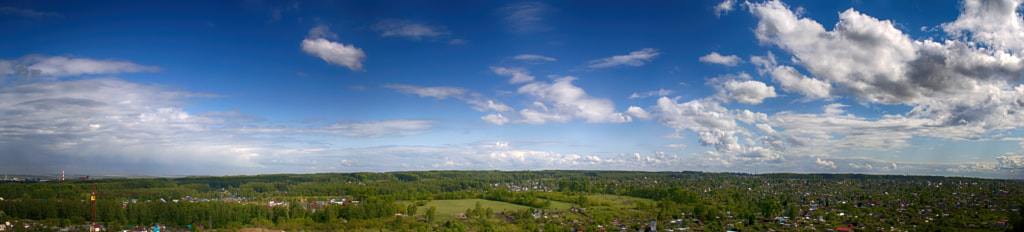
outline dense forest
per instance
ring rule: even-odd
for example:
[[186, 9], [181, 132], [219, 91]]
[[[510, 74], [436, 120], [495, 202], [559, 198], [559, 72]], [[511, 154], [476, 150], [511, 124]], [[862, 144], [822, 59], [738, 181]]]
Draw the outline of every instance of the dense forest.
[[[913, 231], [927, 230], [986, 231], [1022, 231], [1024, 220], [1020, 207], [1024, 204], [1024, 183], [1014, 181], [948, 177], [821, 174], [772, 174], [758, 175], [723, 173], [674, 172], [587, 171], [418, 171], [414, 172], [288, 174], [245, 176], [82, 180], [56, 182], [6, 182], [0, 186], [0, 222], [15, 222], [15, 228], [48, 231], [59, 228], [71, 228], [91, 222], [94, 204], [97, 223], [112, 231], [142, 226], [149, 228], [157, 225], [169, 230], [235, 230], [254, 227], [283, 230], [348, 231], [533, 231], [608, 230], [669, 229], [761, 231], [774, 230], [825, 230], [846, 227], [862, 230]], [[90, 200], [95, 186], [96, 201]]]

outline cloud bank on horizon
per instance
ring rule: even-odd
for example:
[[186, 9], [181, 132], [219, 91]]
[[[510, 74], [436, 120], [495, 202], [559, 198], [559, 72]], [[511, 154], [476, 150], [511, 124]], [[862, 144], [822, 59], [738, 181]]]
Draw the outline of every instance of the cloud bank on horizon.
[[[7, 173], [59, 173], [203, 175], [463, 169], [535, 170], [546, 169], [590, 169], [668, 171], [843, 173], [900, 174], [1024, 178], [1024, 20], [1021, 0], [977, 0], [929, 2], [927, 7], [901, 2], [749, 2], [725, 1], [689, 1], [585, 8], [557, 2], [476, 3], [455, 7], [445, 5], [332, 2], [218, 3], [202, 7], [177, 5], [155, 8], [139, 3], [120, 4], [112, 14], [100, 3], [47, 4], [43, 2], [13, 2], [0, 5], [0, 25], [14, 35], [0, 39], [0, 171]], [[162, 11], [181, 13], [181, 18], [137, 12]], [[232, 11], [230, 20], [215, 14]]]

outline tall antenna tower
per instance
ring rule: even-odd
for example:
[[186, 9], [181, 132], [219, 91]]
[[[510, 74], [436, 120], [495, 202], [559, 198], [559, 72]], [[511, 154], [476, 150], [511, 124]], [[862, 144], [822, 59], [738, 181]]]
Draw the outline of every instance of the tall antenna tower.
[[91, 197], [92, 205], [91, 212], [92, 216], [92, 220], [93, 224], [96, 224], [96, 184], [94, 180], [93, 185], [93, 189]]

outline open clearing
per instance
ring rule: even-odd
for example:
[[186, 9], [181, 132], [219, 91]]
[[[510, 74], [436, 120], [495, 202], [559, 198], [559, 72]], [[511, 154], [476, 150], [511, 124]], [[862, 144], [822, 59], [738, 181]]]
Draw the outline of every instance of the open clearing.
[[457, 213], [465, 213], [469, 209], [473, 209], [478, 201], [481, 205], [481, 207], [485, 209], [489, 207], [493, 209], [494, 212], [513, 211], [523, 209], [529, 209], [530, 207], [503, 202], [480, 199], [461, 199], [457, 200], [434, 200], [429, 202], [425, 205], [418, 208], [418, 214], [424, 214], [429, 207], [433, 206], [437, 208], [436, 214], [439, 218], [444, 217], [454, 217], [453, 215]]
[[605, 194], [596, 194], [586, 196], [591, 199], [610, 203], [609, 207], [618, 208], [635, 208], [637, 202], [644, 202], [645, 204], [652, 205], [657, 203], [652, 200], [648, 199], [626, 196], [613, 195]]

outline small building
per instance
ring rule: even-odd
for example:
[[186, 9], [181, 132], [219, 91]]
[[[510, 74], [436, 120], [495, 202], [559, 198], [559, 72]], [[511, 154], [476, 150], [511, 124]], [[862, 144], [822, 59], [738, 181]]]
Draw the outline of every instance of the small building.
[[1002, 220], [997, 222], [996, 222], [994, 226], [997, 227], [1007, 227], [1009, 224], [1007, 220]]

